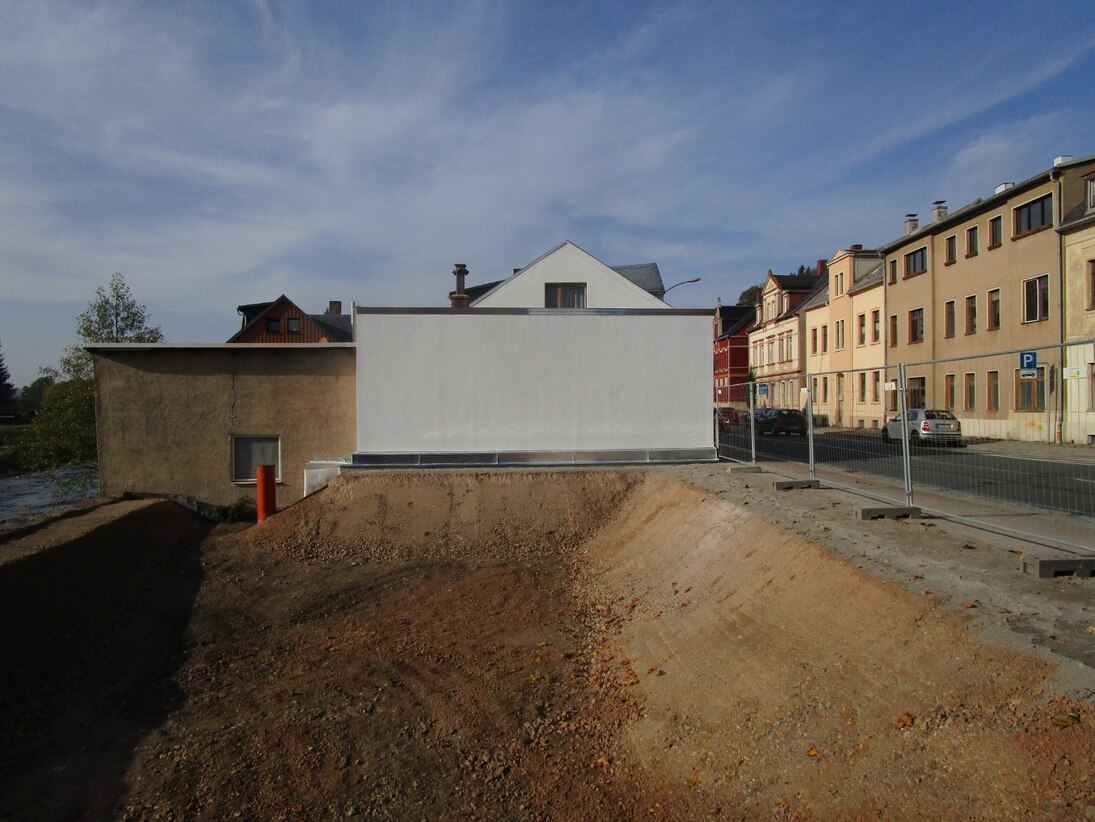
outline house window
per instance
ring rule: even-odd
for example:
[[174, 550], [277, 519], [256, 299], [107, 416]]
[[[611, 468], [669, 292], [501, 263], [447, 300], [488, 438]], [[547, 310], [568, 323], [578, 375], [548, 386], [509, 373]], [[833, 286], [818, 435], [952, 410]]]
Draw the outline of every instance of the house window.
[[944, 306], [944, 338], [951, 338], [955, 336], [955, 301], [947, 301]]
[[835, 346], [837, 350], [842, 350], [845, 346], [845, 320], [838, 320], [835, 324]]
[[237, 483], [251, 483], [257, 479], [257, 466], [262, 465], [274, 465], [276, 469], [276, 481], [281, 482], [280, 467], [280, 438], [276, 436], [232, 436], [232, 482]]
[[957, 239], [956, 235], [949, 235], [945, 241], [945, 265], [951, 265], [955, 263], [957, 258]]
[[924, 342], [924, 312], [922, 308], [911, 310], [908, 314], [909, 336], [909, 343], [911, 344]]
[[926, 400], [926, 377], [911, 377], [907, 379], [906, 395], [908, 408], [924, 408]]
[[956, 374], [945, 374], [944, 407], [948, 410], [954, 410], [955, 406]]
[[827, 325], [823, 325], [821, 328], [821, 352], [826, 353], [828, 349], [828, 342]]
[[993, 289], [988, 292], [989, 307], [988, 330], [994, 330], [999, 329], [1001, 320], [1000, 289]]
[[828, 377], [824, 376], [822, 379], [822, 402], [827, 404], [828, 400]]
[[545, 308], [553, 308], [581, 309], [586, 307], [586, 283], [545, 283]]
[[1088, 210], [1095, 210], [1095, 176], [1086, 180], [1087, 190], [1087, 206]]
[[966, 256], [971, 257], [976, 256], [979, 252], [979, 229], [976, 225], [966, 230]]
[[281, 332], [281, 318], [270, 317], [272, 318], [267, 318], [266, 325], [266, 333], [277, 334]]
[[1015, 370], [1015, 383], [1016, 411], [1028, 411], [1039, 412], [1045, 410], [1045, 366], [1040, 366], [1036, 369], [1037, 373], [1037, 379], [1021, 379], [1019, 369]]
[[1052, 194], [1047, 194], [1042, 197], [1014, 209], [1014, 221], [1013, 236], [1018, 237], [1052, 225]]
[[857, 344], [862, 346], [866, 344], [866, 313], [862, 314], [859, 314], [857, 318]]
[[1089, 260], [1087, 263], [1088, 274], [1089, 294], [1088, 309], [1095, 309], [1095, 260]]
[[989, 221], [989, 243], [988, 248], [991, 250], [999, 247], [1002, 243], [1002, 216], [996, 216]]
[[817, 351], [817, 328], [815, 327], [811, 329], [811, 355], [816, 355]]
[[998, 411], [1000, 407], [999, 378], [999, 371], [987, 371], [987, 410], [992, 411]]
[[872, 384], [872, 402], [879, 403], [880, 393], [881, 372], [877, 370], [873, 371]]
[[879, 342], [880, 336], [880, 310], [872, 310], [872, 343], [876, 343]]
[[858, 376], [859, 390], [859, 403], [866, 403], [867, 387], [867, 374], [865, 371], [861, 371]]
[[288, 317], [286, 323], [288, 333], [300, 333], [302, 327], [301, 318], [297, 317]]
[[898, 343], [898, 319], [897, 315], [890, 315], [889, 319], [888, 340], [889, 347], [896, 347]]
[[969, 295], [965, 301], [965, 334], [970, 335], [976, 333], [977, 329], [977, 318], [976, 295]]
[[1024, 305], [1023, 323], [1047, 320], [1049, 316], [1048, 274], [1023, 281]]
[[896, 259], [889, 261], [889, 273], [888, 278], [889, 284], [895, 284], [897, 280], [897, 267], [898, 263]]
[[908, 277], [924, 273], [927, 269], [927, 246], [918, 249], [904, 256], [904, 276]]
[[968, 372], [964, 374], [964, 406], [965, 410], [974, 410], [976, 406], [976, 382], [975, 373]]

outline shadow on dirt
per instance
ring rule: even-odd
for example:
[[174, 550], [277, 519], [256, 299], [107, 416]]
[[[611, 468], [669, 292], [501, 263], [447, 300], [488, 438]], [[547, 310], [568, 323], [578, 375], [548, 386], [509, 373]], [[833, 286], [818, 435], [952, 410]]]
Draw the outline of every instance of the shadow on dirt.
[[202, 577], [200, 545], [211, 526], [172, 502], [160, 502], [130, 513], [83, 536], [0, 567], [0, 818], [109, 818], [136, 745], [149, 730], [157, 726], [182, 700], [173, 678], [183, 658], [185, 635]]

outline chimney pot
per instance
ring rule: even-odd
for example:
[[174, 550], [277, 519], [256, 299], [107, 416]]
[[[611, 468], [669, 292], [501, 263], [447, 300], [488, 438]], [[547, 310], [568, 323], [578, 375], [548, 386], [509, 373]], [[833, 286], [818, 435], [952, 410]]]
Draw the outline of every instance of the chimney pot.
[[456, 278], [456, 290], [450, 294], [450, 304], [452, 308], [467, 308], [470, 304], [470, 300], [465, 291], [465, 278], [468, 272], [466, 264], [460, 263], [456, 263], [453, 273]]
[[862, 244], [852, 244], [849, 249], [850, 251], [855, 252], [861, 251], [863, 248]]
[[1055, 158], [1053, 165], [1057, 167], [1070, 162], [1074, 159], [1072, 155], [1062, 155]]
[[330, 300], [328, 309], [326, 313], [329, 315], [340, 315], [342, 312], [342, 306], [341, 301]]
[[913, 233], [919, 229], [919, 223], [918, 214], [914, 213], [908, 213], [905, 217], [905, 235]]
[[932, 222], [939, 222], [947, 216], [948, 212], [948, 208], [945, 200], [938, 200], [933, 202], [932, 217]]
[[1015, 185], [1015, 182], [1002, 182], [995, 188], [994, 193], [998, 194], [1009, 189]]
[[818, 259], [816, 265], [816, 271], [819, 276], [823, 274], [827, 271], [827, 260], [823, 259]]

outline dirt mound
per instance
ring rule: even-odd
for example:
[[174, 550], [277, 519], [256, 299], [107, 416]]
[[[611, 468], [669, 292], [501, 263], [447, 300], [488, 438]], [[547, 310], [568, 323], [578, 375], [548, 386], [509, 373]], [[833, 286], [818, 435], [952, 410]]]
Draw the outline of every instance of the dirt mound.
[[643, 476], [640, 472], [600, 470], [516, 471], [438, 471], [346, 473], [336, 478], [329, 486], [248, 532], [245, 541], [300, 560], [404, 561], [465, 556], [513, 560], [522, 556], [539, 555], [559, 545], [572, 547], [588, 538], [617, 511], [621, 502]]
[[[1095, 707], [1043, 695], [1054, 668], [1043, 660], [978, 640], [960, 615], [897, 585], [880, 581], [744, 506], [688, 484], [644, 471], [381, 472], [349, 475], [257, 527], [221, 527], [202, 543], [197, 574], [193, 542], [175, 543], [149, 522], [125, 522], [95, 538], [117, 553], [59, 552], [70, 564], [0, 564], [0, 590], [25, 590], [16, 603], [44, 626], [16, 654], [42, 684], [62, 672], [71, 698], [82, 672], [49, 653], [45, 630], [71, 634], [65, 645], [84, 664], [102, 654], [102, 681], [91, 680], [101, 718], [37, 739], [34, 722], [21, 725], [2, 762], [13, 767], [25, 750], [37, 751], [20, 780], [0, 789], [0, 815], [67, 818], [83, 807], [125, 819], [472, 818], [608, 819], [717, 817], [878, 818], [1081, 818], [1095, 802]], [[30, 686], [3, 704], [6, 711], [69, 727], [60, 697], [38, 702]], [[33, 594], [72, 570], [71, 583], [36, 612]], [[72, 608], [84, 583], [106, 590], [90, 612]], [[86, 767], [116, 730], [109, 770]], [[111, 674], [126, 684], [114, 711]], [[134, 642], [133, 654], [119, 654], [118, 638]], [[119, 578], [129, 594], [113, 596]]]
[[1033, 657], [977, 640], [960, 616], [837, 560], [811, 543], [702, 490], [673, 481], [652, 482], [628, 499], [614, 521], [583, 548], [586, 577], [601, 597], [614, 598], [620, 646], [642, 690], [643, 717], [625, 729], [633, 756], [661, 780], [690, 785], [711, 811], [720, 808], [749, 816], [782, 814], [824, 817], [1029, 817], [1081, 815], [1095, 800], [1095, 711], [1089, 703], [1044, 700], [1041, 693], [1052, 666]]

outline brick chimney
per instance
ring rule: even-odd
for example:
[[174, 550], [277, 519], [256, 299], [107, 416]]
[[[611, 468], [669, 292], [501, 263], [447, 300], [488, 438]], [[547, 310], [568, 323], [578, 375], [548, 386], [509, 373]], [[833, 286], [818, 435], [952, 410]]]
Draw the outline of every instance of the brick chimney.
[[858, 244], [853, 244], [849, 246], [849, 251], [853, 252], [853, 253], [862, 251], [863, 247], [862, 244], [856, 243]]
[[933, 201], [932, 216], [932, 222], [938, 222], [946, 218], [948, 212], [948, 208], [945, 200]]
[[325, 315], [332, 316], [342, 315], [342, 306], [341, 301], [331, 300]]
[[468, 308], [470, 304], [470, 300], [468, 296], [465, 292], [465, 280], [468, 270], [465, 264], [459, 263], [455, 265], [453, 273], [456, 278], [456, 289], [450, 295], [450, 303], [452, 308]]
[[908, 235], [917, 231], [919, 227], [919, 223], [918, 214], [914, 213], [909, 213], [905, 215], [905, 234]]
[[824, 274], [827, 270], [827, 260], [823, 259], [819, 259], [816, 263], [816, 271], [819, 276]]

